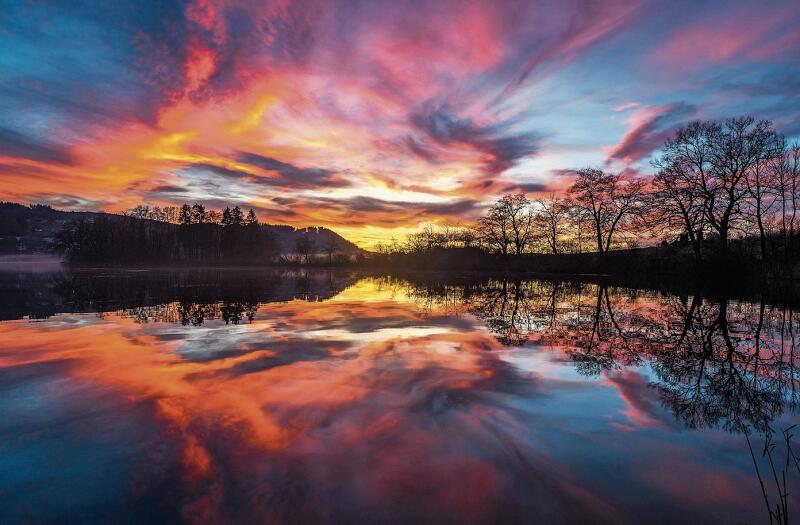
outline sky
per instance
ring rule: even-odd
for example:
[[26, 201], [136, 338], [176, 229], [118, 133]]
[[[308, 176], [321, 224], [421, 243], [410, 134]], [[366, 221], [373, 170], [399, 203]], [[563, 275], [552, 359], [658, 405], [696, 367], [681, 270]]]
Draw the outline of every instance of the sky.
[[213, 209], [233, 204], [255, 209], [262, 222], [329, 227], [365, 248], [411, 232], [426, 224], [454, 224], [475, 219], [490, 201], [507, 191], [523, 191], [533, 199], [566, 188], [575, 169], [591, 166], [651, 175], [650, 159], [669, 134], [692, 119], [717, 119], [746, 114], [768, 119], [790, 139], [800, 137], [800, 11], [794, 1], [682, 1], [613, 0], [599, 1], [340, 0], [310, 1], [75, 1], [0, 0], [0, 200], [48, 204], [62, 209], [123, 211], [137, 204], [160, 205], [200, 202]]

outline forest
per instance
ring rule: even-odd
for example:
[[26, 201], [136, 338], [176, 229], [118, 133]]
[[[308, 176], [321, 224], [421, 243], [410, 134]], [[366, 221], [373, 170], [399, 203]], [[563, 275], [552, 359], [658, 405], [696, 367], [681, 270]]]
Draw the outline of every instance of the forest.
[[238, 207], [226, 208], [224, 218], [220, 223], [211, 222], [203, 205], [199, 204], [192, 206], [186, 204], [177, 209], [178, 224], [143, 217], [134, 213], [123, 215], [99, 214], [92, 217], [81, 217], [63, 229], [59, 235], [57, 249], [65, 254], [69, 262], [91, 264], [95, 263], [130, 264], [158, 262], [162, 264], [175, 263], [209, 264], [216, 263], [247, 264], [267, 264], [279, 254], [279, 249], [274, 239], [260, 227], [256, 215], [252, 209], [245, 216]]

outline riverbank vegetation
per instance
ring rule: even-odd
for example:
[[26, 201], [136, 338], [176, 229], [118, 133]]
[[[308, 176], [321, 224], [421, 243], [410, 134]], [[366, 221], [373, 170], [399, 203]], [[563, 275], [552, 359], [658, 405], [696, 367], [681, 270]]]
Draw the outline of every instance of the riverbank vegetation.
[[471, 269], [498, 267], [558, 273], [686, 273], [724, 275], [760, 272], [777, 275], [793, 268], [800, 248], [798, 237], [798, 203], [800, 199], [800, 145], [791, 145], [768, 122], [746, 117], [717, 122], [694, 122], [680, 129], [666, 143], [652, 163], [657, 172], [653, 178], [626, 173], [609, 173], [598, 167], [576, 170], [573, 184], [562, 194], [532, 200], [520, 192], [500, 197], [473, 226], [426, 228], [403, 241], [379, 245], [374, 258], [377, 265]]

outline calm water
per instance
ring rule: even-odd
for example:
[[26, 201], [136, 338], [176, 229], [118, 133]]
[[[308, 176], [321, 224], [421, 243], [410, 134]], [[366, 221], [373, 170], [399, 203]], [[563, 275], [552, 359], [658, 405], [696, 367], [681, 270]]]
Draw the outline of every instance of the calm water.
[[[800, 314], [767, 304], [568, 283], [441, 278], [405, 279], [365, 277], [356, 274], [222, 271], [118, 272], [0, 273], [0, 522], [397, 523], [764, 523], [769, 519], [744, 432], [748, 430], [770, 497], [777, 501], [762, 446], [765, 429], [782, 430], [797, 421]], [[800, 478], [790, 472], [788, 507], [800, 513]]]

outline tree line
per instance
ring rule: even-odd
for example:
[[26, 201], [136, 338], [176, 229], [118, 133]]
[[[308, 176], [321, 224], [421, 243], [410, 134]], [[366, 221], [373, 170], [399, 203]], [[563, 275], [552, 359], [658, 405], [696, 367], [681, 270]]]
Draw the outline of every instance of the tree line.
[[276, 239], [260, 226], [255, 212], [251, 209], [245, 215], [238, 206], [218, 212], [206, 210], [202, 203], [177, 207], [151, 207], [140, 205], [122, 215], [99, 214], [89, 217], [83, 217], [67, 226], [60, 234], [58, 245], [70, 261], [85, 263], [155, 263], [164, 264], [185, 263], [196, 264], [219, 263], [254, 264], [270, 262], [281, 253]]
[[221, 211], [206, 208], [203, 204], [195, 203], [191, 205], [185, 203], [180, 206], [167, 206], [163, 207], [140, 204], [123, 213], [126, 216], [138, 219], [144, 219], [181, 225], [202, 224], [214, 224], [222, 226], [237, 226], [258, 225], [258, 220], [256, 214], [252, 208], [245, 214], [239, 206], [227, 207]]
[[457, 248], [477, 250], [506, 257], [534, 253], [558, 254], [592, 252], [603, 254], [613, 250], [660, 242], [678, 247], [690, 247], [695, 261], [699, 263], [710, 257], [718, 261], [728, 258], [732, 240], [750, 239], [757, 247], [755, 256], [764, 261], [779, 256], [787, 260], [795, 256], [798, 248], [797, 227], [800, 196], [800, 144], [787, 144], [785, 137], [775, 131], [771, 122], [747, 116], [719, 121], [695, 121], [681, 128], [667, 140], [652, 164], [657, 171], [654, 177], [643, 177], [624, 172], [610, 173], [599, 167], [576, 170], [574, 181], [564, 194], [531, 200], [523, 193], [507, 194], [496, 200], [476, 223], [465, 226], [428, 227], [407, 237], [403, 242], [394, 241], [377, 246], [378, 255], [419, 254], [438, 249]]

